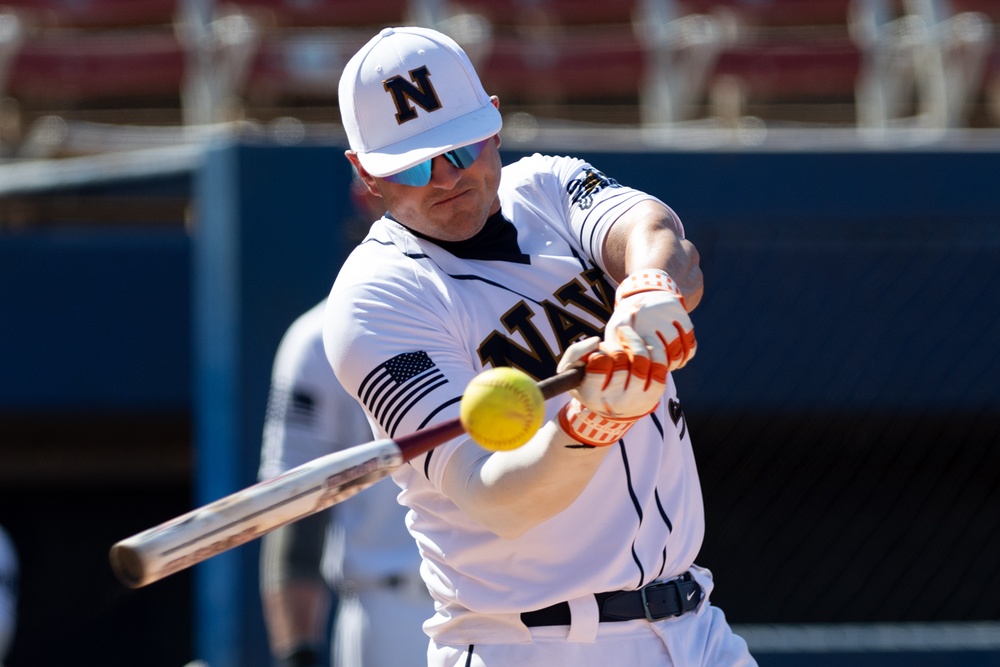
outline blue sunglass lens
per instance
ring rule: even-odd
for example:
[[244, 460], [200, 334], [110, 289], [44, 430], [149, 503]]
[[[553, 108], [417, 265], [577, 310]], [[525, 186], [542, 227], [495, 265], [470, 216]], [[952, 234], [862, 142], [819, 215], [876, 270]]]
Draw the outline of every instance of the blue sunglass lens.
[[465, 169], [471, 166], [479, 156], [485, 147], [486, 143], [490, 140], [487, 139], [473, 144], [457, 148], [444, 154], [445, 157], [455, 166], [461, 169]]
[[411, 186], [423, 186], [429, 183], [431, 176], [431, 170], [432, 164], [431, 159], [394, 174], [384, 177], [386, 181]]
[[[432, 169], [433, 158], [394, 174], [384, 177], [386, 181], [411, 186], [421, 187], [426, 185], [430, 182]], [[483, 151], [490, 139], [486, 139], [476, 143], [454, 149], [443, 154], [446, 159], [457, 168], [465, 169], [471, 166]]]

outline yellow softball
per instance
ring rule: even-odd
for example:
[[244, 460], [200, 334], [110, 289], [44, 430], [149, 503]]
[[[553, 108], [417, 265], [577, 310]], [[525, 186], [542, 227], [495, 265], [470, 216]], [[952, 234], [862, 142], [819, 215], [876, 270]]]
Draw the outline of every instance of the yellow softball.
[[460, 404], [460, 419], [467, 433], [482, 447], [492, 451], [516, 449], [526, 443], [541, 426], [544, 418], [544, 397], [533, 379], [522, 371], [507, 366], [487, 370], [479, 374], [468, 384]]

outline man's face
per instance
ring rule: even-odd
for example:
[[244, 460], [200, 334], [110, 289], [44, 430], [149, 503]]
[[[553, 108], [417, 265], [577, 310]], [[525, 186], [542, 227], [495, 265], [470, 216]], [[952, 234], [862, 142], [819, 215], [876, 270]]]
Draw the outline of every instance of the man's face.
[[462, 241], [470, 238], [481, 230], [488, 216], [499, 210], [498, 190], [502, 165], [499, 153], [500, 136], [494, 136], [486, 145], [479, 157], [468, 168], [462, 169], [455, 166], [443, 156], [433, 158], [431, 180], [426, 186], [416, 187], [394, 183], [382, 178], [373, 177], [365, 171], [352, 153], [347, 154], [371, 192], [382, 198], [385, 207], [393, 217], [409, 228], [432, 238], [445, 241]]

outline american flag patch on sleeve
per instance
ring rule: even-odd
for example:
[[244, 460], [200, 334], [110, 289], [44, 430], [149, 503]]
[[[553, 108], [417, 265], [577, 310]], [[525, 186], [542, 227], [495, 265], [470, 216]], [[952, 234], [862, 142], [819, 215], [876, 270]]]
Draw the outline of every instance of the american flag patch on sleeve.
[[407, 412], [427, 394], [448, 382], [427, 353], [422, 351], [399, 354], [373, 369], [361, 384], [358, 395], [367, 409], [391, 436]]

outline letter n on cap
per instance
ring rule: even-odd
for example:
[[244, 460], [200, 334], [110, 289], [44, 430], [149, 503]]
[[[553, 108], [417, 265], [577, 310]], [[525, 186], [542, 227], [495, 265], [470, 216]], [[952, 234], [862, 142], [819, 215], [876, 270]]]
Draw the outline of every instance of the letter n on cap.
[[383, 81], [384, 89], [391, 94], [397, 110], [396, 119], [400, 125], [417, 117], [417, 112], [410, 103], [411, 101], [430, 113], [441, 108], [441, 104], [434, 88], [429, 79], [429, 72], [426, 66], [409, 71], [410, 78], [416, 85], [405, 80], [399, 75]]

